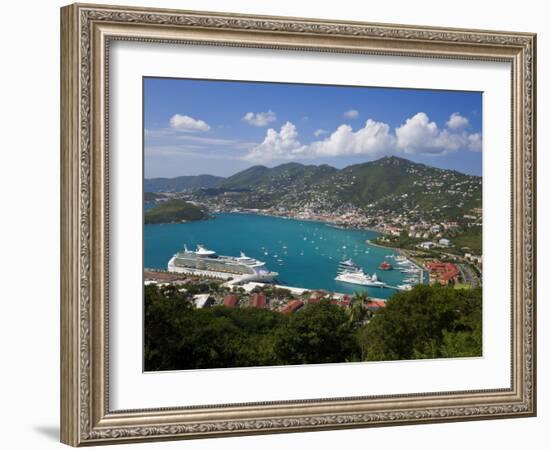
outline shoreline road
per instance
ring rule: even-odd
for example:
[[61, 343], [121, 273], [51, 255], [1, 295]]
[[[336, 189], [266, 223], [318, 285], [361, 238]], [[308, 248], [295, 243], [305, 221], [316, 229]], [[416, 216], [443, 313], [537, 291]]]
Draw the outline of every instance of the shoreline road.
[[470, 266], [466, 264], [458, 264], [458, 267], [461, 273], [461, 275], [465, 283], [470, 284], [471, 288], [475, 288], [479, 286], [479, 280], [477, 276]]

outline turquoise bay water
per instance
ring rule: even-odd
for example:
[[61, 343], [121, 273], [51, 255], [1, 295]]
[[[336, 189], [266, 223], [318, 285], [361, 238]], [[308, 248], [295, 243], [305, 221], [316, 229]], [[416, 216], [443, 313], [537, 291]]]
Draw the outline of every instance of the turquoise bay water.
[[390, 250], [367, 245], [365, 240], [374, 238], [379, 234], [371, 231], [339, 229], [323, 223], [280, 218], [252, 214], [232, 213], [221, 213], [213, 220], [172, 224], [144, 225], [144, 267], [149, 268], [166, 269], [168, 261], [174, 253], [183, 249], [184, 243], [192, 250], [199, 243], [223, 255], [238, 256], [241, 250], [249, 256], [265, 261], [268, 268], [279, 273], [278, 284], [343, 293], [350, 293], [367, 290], [372, 297], [388, 298], [397, 291], [387, 288], [363, 287], [335, 281], [338, 263], [344, 259], [350, 258], [369, 274], [376, 272], [381, 280], [392, 286], [400, 285], [405, 275], [396, 270], [386, 271], [378, 271], [378, 265], [383, 261], [394, 262], [384, 256], [394, 253]]

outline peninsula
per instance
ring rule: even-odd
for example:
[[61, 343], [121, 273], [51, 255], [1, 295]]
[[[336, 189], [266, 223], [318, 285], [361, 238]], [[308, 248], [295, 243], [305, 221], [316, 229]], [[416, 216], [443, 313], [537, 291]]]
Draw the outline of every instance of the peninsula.
[[193, 204], [180, 199], [173, 199], [161, 202], [151, 209], [145, 212], [144, 219], [145, 224], [152, 224], [167, 223], [182, 222], [202, 220], [209, 218], [208, 214], [200, 208]]

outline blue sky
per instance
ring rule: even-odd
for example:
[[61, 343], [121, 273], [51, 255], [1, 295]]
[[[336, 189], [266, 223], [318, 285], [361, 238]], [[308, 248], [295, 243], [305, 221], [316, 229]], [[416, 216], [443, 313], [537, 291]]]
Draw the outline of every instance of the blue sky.
[[258, 163], [270, 167], [292, 161], [308, 164], [327, 164], [340, 168], [352, 164], [370, 161], [390, 154], [441, 168], [455, 169], [465, 173], [482, 175], [482, 93], [467, 92], [271, 83], [152, 78], [144, 78], [144, 148], [145, 178], [206, 174], [228, 176]]

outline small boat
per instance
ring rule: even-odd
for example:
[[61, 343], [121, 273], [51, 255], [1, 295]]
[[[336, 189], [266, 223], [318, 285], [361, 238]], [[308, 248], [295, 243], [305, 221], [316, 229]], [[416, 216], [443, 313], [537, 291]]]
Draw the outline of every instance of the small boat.
[[359, 266], [350, 259], [348, 259], [340, 262], [338, 266], [338, 273], [346, 272], [351, 271], [356, 271], [360, 269]]
[[384, 261], [378, 266], [380, 270], [385, 270], [385, 271], [394, 269], [393, 268], [393, 266], [389, 263], [386, 261]]

